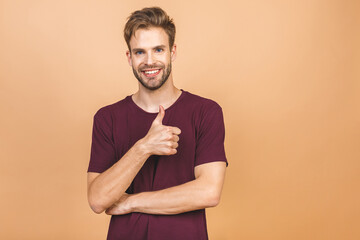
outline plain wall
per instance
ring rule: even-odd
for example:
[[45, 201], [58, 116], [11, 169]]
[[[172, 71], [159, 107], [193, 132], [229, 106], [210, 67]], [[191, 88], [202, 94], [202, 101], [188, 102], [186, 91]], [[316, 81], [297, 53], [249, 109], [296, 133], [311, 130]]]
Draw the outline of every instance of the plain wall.
[[126, 46], [122, 33], [126, 19], [132, 11], [149, 6], [160, 6], [174, 19], [177, 29], [176, 41], [178, 53], [173, 68], [174, 81], [177, 87], [217, 101], [223, 107], [226, 130], [225, 146], [229, 165], [220, 205], [207, 211], [209, 235], [212, 240], [247, 240], [360, 239], [360, 26], [360, 2], [343, 0], [281, 1], [272, 0], [238, 1], [119, 1], [93, 1], [77, 0], [51, 1], [1, 0], [0, 5], [0, 210], [0, 239], [89, 239], [105, 239], [110, 216], [93, 214], [87, 203], [86, 190], [86, 173], [89, 159], [93, 116], [100, 107], [119, 101], [137, 90], [137, 82], [125, 57]]

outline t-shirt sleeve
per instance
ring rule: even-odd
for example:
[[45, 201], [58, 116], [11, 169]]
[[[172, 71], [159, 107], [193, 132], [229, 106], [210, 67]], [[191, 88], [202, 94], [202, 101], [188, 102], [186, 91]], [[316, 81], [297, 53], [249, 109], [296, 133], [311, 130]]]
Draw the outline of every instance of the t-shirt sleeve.
[[109, 113], [106, 113], [104, 109], [100, 109], [94, 116], [93, 123], [92, 139], [91, 148], [90, 159], [88, 168], [87, 172], [95, 172], [102, 173], [113, 165], [116, 161], [116, 157], [115, 146], [113, 138], [111, 117]]
[[226, 158], [224, 146], [225, 134], [225, 129], [222, 110], [218, 104], [214, 102], [210, 107], [206, 107], [203, 111], [198, 129], [196, 147], [195, 166], [206, 163], [217, 161], [222, 161], [226, 162], [227, 167], [228, 165], [227, 158]]

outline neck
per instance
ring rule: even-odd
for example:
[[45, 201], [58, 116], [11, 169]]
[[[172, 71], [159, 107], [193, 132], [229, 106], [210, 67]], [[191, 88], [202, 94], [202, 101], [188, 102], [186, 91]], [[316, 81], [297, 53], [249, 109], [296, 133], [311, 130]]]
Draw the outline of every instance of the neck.
[[133, 101], [141, 108], [147, 112], [155, 113], [159, 111], [159, 105], [162, 105], [166, 109], [172, 105], [181, 95], [181, 91], [177, 88], [174, 85], [170, 77], [163, 86], [156, 90], [151, 90], [144, 88], [139, 82], [139, 89], [132, 97]]

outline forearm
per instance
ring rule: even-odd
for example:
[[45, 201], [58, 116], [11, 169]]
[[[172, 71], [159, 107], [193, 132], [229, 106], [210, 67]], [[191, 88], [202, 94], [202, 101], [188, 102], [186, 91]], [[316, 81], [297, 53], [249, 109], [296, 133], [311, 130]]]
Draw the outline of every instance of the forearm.
[[[181, 185], [157, 191], [149, 192], [144, 192], [128, 196], [124, 205], [128, 207], [128, 212], [138, 212], [150, 214], [176, 214], [215, 206], [219, 203], [220, 197], [220, 190], [210, 187], [201, 179], [197, 179]], [[109, 210], [106, 214], [125, 214], [123, 213]]]
[[219, 203], [225, 176], [226, 162], [212, 162], [195, 167], [195, 180], [176, 186], [157, 191], [139, 193], [130, 195], [124, 194], [116, 203], [106, 210], [106, 213], [110, 215], [121, 215], [133, 212], [140, 212], [150, 214], [176, 214], [215, 206]]
[[142, 144], [140, 139], [121, 159], [110, 168], [96, 177], [89, 187], [88, 194], [90, 204], [92, 208], [95, 212], [100, 213], [106, 209], [119, 200], [122, 195], [130, 185], [134, 178], [145, 162], [150, 155], [143, 149], [141, 144]]

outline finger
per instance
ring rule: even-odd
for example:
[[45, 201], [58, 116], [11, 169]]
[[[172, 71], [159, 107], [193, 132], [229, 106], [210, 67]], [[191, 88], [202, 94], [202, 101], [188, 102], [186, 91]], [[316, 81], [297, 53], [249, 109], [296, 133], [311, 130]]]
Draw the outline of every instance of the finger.
[[181, 131], [179, 128], [175, 127], [171, 127], [172, 133], [178, 135], [182, 132]]
[[111, 208], [106, 209], [105, 213], [108, 215], [111, 215], [112, 213], [113, 207], [109, 207]]
[[173, 135], [172, 141], [173, 139], [174, 142], [178, 142], [179, 140], [179, 139], [178, 135]]
[[165, 115], [165, 111], [163, 107], [164, 106], [159, 105], [159, 112], [155, 119], [154, 119], [153, 123], [157, 124], [162, 125], [162, 122]]
[[173, 148], [175, 149], [176, 148], [179, 146], [177, 142], [173, 142], [172, 147]]
[[177, 152], [176, 148], [169, 148], [165, 151], [167, 152], [163, 155], [173, 155], [177, 153]]

